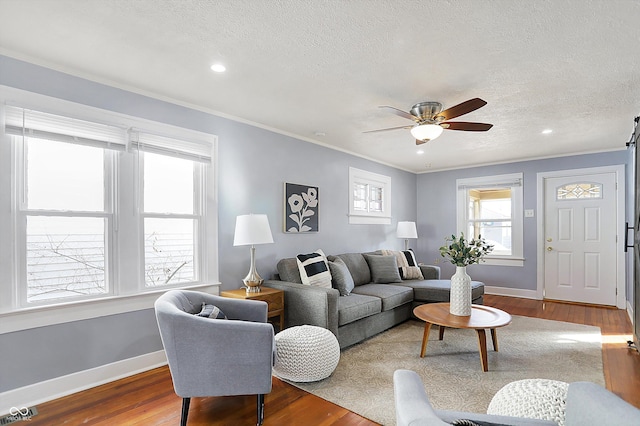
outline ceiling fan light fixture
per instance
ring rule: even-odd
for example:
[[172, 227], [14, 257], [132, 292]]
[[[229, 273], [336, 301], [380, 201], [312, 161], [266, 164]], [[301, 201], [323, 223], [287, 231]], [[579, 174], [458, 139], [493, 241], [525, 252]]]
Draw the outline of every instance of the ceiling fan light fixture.
[[411, 133], [414, 138], [421, 141], [429, 141], [434, 139], [440, 136], [444, 129], [440, 125], [436, 124], [420, 124], [422, 125], [417, 125], [411, 128]]

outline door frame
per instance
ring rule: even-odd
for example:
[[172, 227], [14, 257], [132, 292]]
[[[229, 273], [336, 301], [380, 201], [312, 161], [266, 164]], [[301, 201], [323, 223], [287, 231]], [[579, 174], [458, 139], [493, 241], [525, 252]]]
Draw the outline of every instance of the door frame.
[[624, 165], [606, 166], [544, 172], [537, 173], [537, 258], [537, 283], [536, 298], [543, 301], [545, 262], [546, 257], [544, 249], [545, 203], [544, 196], [545, 180], [549, 178], [563, 177], [575, 175], [586, 175], [606, 173], [615, 173], [617, 186], [616, 197], [616, 228], [617, 232], [616, 249], [616, 272], [617, 276], [616, 285], [617, 292], [616, 307], [620, 309], [626, 309], [626, 290], [625, 267], [626, 257], [624, 251], [625, 219], [626, 178]]

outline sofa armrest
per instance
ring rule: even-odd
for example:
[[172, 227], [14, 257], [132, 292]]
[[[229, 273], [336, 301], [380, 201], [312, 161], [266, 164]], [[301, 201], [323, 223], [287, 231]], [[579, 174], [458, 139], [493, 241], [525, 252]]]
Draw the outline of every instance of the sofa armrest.
[[616, 425], [620, 426], [629, 425], [638, 425], [640, 421], [640, 409], [636, 408], [619, 397], [601, 386], [590, 382], [574, 382], [569, 385], [567, 396], [565, 414], [565, 425], [583, 425], [587, 424], [608, 425]]
[[441, 270], [439, 266], [420, 264], [419, 264], [422, 274], [425, 280], [429, 280], [431, 279], [435, 280], [439, 280], [441, 275]]
[[285, 327], [290, 327], [300, 325], [312, 325], [322, 327], [329, 330], [337, 336], [338, 330], [338, 301], [339, 293], [337, 289], [305, 285], [285, 281], [269, 280], [264, 282], [265, 286], [285, 291], [284, 292], [285, 302]]

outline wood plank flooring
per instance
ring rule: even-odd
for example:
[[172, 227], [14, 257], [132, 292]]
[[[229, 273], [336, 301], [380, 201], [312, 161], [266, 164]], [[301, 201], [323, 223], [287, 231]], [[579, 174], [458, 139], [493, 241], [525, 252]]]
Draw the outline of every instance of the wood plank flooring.
[[[175, 395], [167, 366], [162, 367], [39, 405], [39, 413], [30, 420], [29, 425], [179, 425], [181, 399]], [[640, 407], [640, 353], [627, 348], [626, 341], [630, 339], [632, 331], [631, 324], [625, 311], [600, 307], [540, 301], [499, 296], [485, 295], [485, 304], [504, 310], [512, 314], [598, 326], [603, 330], [603, 359], [606, 387], [635, 406]], [[265, 426], [288, 425], [315, 426], [342, 425], [369, 426], [377, 424], [334, 404], [330, 403], [274, 378], [272, 392], [265, 397]], [[256, 418], [256, 396], [192, 398], [188, 426], [205, 425], [227, 425], [231, 426], [254, 425]]]

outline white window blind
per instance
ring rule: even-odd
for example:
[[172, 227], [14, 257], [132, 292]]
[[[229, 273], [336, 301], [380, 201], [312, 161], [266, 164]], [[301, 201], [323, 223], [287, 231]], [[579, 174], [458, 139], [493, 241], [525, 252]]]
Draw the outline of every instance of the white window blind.
[[131, 129], [129, 133], [132, 147], [142, 151], [181, 158], [208, 164], [211, 164], [212, 156], [212, 143], [207, 141], [200, 141], [180, 139], [164, 136], [136, 129]]
[[489, 182], [483, 182], [484, 178], [477, 178], [478, 183], [458, 183], [457, 186], [458, 190], [473, 189], [485, 189], [507, 187], [522, 187], [522, 178], [510, 179], [511, 178], [501, 179], [502, 178], [494, 179], [488, 178]]
[[5, 133], [21, 137], [28, 137], [83, 145], [122, 151], [126, 149], [127, 139], [125, 129], [115, 126], [92, 122], [82, 120], [14, 106], [5, 105]]

